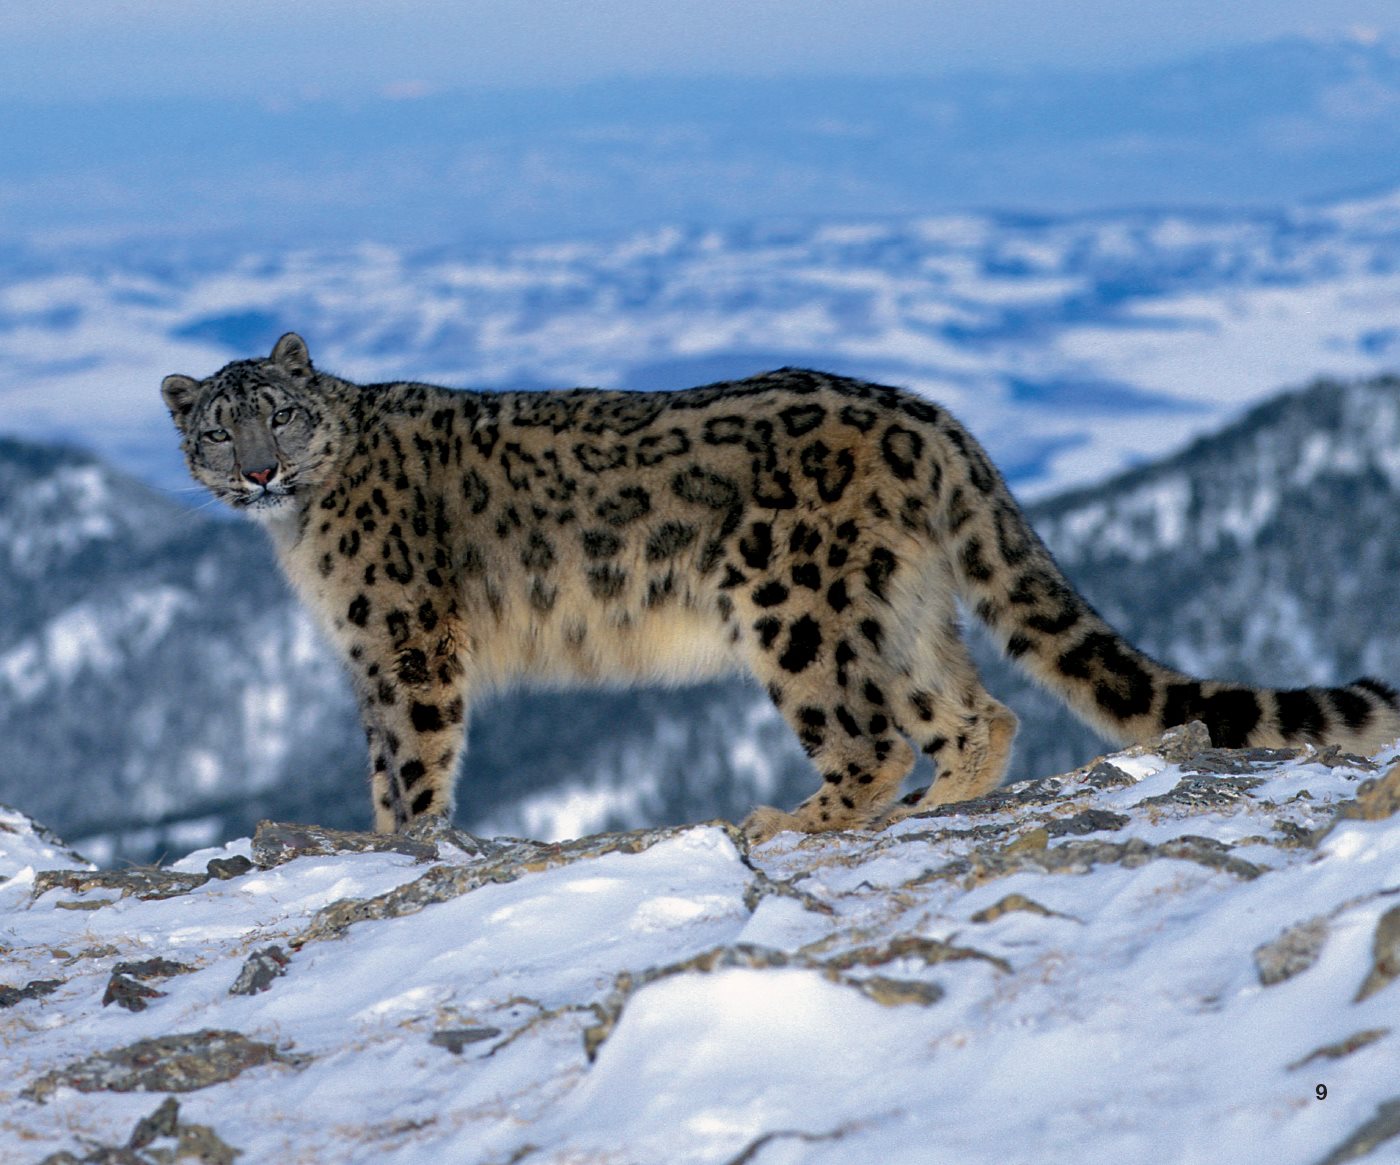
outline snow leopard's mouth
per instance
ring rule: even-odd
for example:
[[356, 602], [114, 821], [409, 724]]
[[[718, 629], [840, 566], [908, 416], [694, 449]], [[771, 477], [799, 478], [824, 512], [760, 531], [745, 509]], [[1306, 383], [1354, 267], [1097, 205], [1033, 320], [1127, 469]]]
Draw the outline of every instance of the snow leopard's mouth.
[[233, 506], [256, 516], [269, 514], [292, 502], [295, 487], [278, 484], [268, 487], [262, 487], [237, 493], [230, 500]]

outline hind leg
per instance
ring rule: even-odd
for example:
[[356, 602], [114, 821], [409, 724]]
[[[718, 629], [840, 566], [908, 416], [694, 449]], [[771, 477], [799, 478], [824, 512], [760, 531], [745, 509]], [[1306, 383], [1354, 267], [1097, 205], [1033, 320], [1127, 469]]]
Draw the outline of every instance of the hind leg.
[[914, 762], [914, 753], [895, 720], [891, 700], [898, 679], [881, 666], [878, 659], [858, 660], [844, 638], [835, 643], [831, 656], [795, 674], [790, 668], [774, 667], [773, 656], [764, 655], [755, 660], [754, 671], [767, 686], [768, 692], [795, 732], [822, 777], [822, 787], [790, 813], [764, 806], [753, 811], [744, 823], [745, 833], [756, 843], [783, 831], [812, 833], [868, 826], [894, 797]]
[[998, 786], [1005, 772], [1018, 722], [1015, 714], [979, 687], [975, 695], [939, 705], [925, 731], [921, 725], [915, 737], [922, 751], [931, 756], [937, 768], [937, 777], [918, 805], [924, 807], [967, 800], [984, 795]]
[[984, 690], [971, 660], [958, 642], [955, 651], [945, 642], [939, 673], [922, 677], [928, 681], [924, 686], [910, 686], [899, 693], [900, 715], [922, 752], [931, 757], [937, 767], [937, 777], [915, 806], [898, 809], [889, 821], [939, 805], [972, 799], [987, 794], [997, 787], [1005, 772], [1017, 726], [1015, 714]]

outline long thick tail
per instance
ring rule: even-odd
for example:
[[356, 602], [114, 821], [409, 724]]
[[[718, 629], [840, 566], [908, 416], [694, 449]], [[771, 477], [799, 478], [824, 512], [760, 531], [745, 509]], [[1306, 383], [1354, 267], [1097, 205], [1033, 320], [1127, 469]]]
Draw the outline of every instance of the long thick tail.
[[[969, 469], [966, 480], [945, 482], [942, 509], [952, 568], [964, 598], [1010, 657], [1042, 685], [1061, 696], [1081, 718], [1110, 738], [1125, 742], [1148, 742], [1168, 728], [1194, 720], [1205, 722], [1214, 744], [1221, 747], [1286, 747], [1307, 743], [1336, 746], [1366, 756], [1400, 736], [1400, 697], [1393, 688], [1373, 679], [1361, 678], [1343, 687], [1278, 690], [1194, 678], [1159, 663], [1127, 643], [1071, 586], [979, 446], [965, 431], [959, 434]], [[977, 493], [989, 504], [972, 504]]]

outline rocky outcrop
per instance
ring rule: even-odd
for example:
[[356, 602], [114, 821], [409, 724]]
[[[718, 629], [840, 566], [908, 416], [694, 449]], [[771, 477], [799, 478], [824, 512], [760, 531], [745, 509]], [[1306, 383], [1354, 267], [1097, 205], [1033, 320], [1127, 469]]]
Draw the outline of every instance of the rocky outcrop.
[[[866, 833], [779, 838], [754, 849], [726, 822], [544, 843], [429, 827], [396, 839], [266, 822], [251, 839], [152, 870], [34, 869], [65, 851], [11, 815], [0, 900], [7, 983], [0, 985], [0, 1034], [14, 1071], [0, 1083], [0, 1157], [19, 1162], [230, 1160], [456, 1160], [559, 1162], [610, 1154], [626, 1159], [759, 1163], [781, 1143], [801, 1144], [814, 1161], [924, 1162], [932, 1136], [960, 1161], [1004, 1160], [1038, 1126], [1059, 1130], [1038, 1158], [1057, 1162], [1122, 1147], [1122, 1129], [1142, 1130], [1134, 1160], [1166, 1162], [1245, 1150], [1242, 1131], [1290, 1145], [1300, 1163], [1354, 1159], [1393, 1139], [1394, 981], [1400, 968], [1400, 765], [1316, 752], [1224, 751], [1188, 728], [1161, 742]], [[949, 1093], [976, 1090], [986, 1103], [951, 1126], [938, 1115]], [[121, 1099], [134, 1091], [181, 1095], [155, 1108]], [[1375, 1116], [1349, 1118], [1367, 1096]]]

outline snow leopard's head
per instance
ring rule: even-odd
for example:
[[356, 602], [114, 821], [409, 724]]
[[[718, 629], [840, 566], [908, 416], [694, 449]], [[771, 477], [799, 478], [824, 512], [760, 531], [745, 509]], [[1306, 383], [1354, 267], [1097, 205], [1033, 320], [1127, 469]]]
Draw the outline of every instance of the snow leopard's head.
[[302, 337], [290, 332], [278, 341], [268, 359], [235, 361], [203, 381], [181, 375], [168, 375], [161, 385], [162, 396], [182, 436], [182, 447], [192, 476], [222, 501], [258, 520], [269, 520], [295, 511], [297, 494], [319, 483], [336, 454], [339, 432], [327, 412], [328, 399]]

